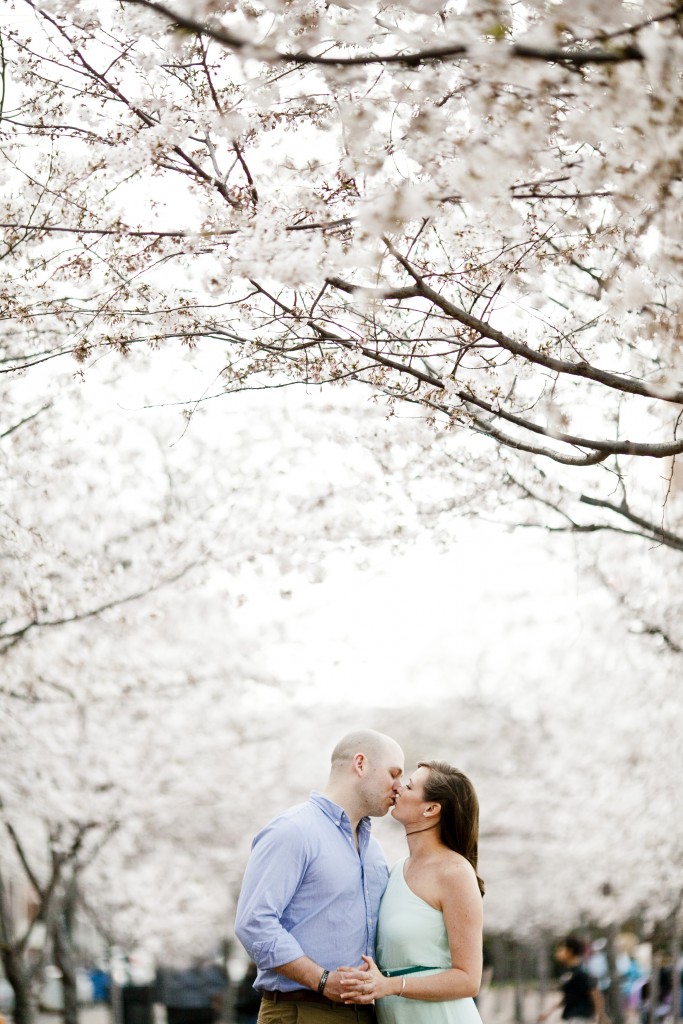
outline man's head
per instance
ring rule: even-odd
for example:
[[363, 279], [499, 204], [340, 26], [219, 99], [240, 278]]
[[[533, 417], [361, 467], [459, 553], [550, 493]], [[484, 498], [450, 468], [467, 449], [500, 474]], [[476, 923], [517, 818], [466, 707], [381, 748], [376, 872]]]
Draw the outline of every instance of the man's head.
[[573, 935], [569, 935], [560, 942], [555, 951], [555, 958], [560, 965], [567, 966], [581, 961], [585, 953], [585, 944], [581, 939]]
[[356, 821], [365, 815], [384, 816], [393, 805], [401, 783], [404, 766], [404, 755], [398, 743], [389, 736], [373, 730], [360, 730], [349, 733], [339, 741], [332, 752], [330, 777], [327, 793], [345, 809], [351, 819]]

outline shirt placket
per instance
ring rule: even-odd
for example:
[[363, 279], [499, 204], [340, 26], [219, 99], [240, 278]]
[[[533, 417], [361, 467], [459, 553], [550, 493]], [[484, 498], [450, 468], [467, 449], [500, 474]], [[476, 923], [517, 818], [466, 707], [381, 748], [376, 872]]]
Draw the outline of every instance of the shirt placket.
[[374, 937], [375, 923], [372, 916], [369, 887], [366, 874], [366, 854], [369, 842], [369, 828], [366, 822], [362, 822], [359, 829], [359, 856], [361, 875], [361, 883], [365, 907], [365, 922], [366, 926], [365, 947], [365, 955], [374, 955]]
[[373, 917], [370, 900], [370, 893], [365, 868], [366, 854], [370, 839], [370, 825], [368, 819], [364, 819], [359, 823], [358, 846], [357, 850], [350, 821], [345, 811], [341, 810], [341, 816], [331, 815], [326, 811], [341, 832], [353, 853], [360, 870], [360, 881], [365, 913], [365, 955], [374, 955], [374, 939], [376, 922]]

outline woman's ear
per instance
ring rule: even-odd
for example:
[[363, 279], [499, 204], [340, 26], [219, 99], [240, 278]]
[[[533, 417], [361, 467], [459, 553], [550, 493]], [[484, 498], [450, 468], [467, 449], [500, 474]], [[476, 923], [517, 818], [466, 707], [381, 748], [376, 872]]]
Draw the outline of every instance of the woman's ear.
[[440, 815], [441, 809], [441, 803], [430, 803], [423, 813], [423, 816], [430, 818], [433, 818]]

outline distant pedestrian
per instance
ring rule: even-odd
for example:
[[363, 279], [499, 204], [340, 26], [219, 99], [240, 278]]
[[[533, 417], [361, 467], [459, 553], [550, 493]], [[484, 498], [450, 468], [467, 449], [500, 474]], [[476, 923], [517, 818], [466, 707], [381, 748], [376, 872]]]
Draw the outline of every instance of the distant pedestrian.
[[555, 949], [555, 959], [565, 970], [558, 981], [562, 994], [560, 1001], [549, 1009], [539, 1015], [538, 1021], [543, 1022], [558, 1010], [562, 1009], [561, 1020], [583, 1022], [594, 1019], [600, 1024], [605, 1024], [606, 1020], [603, 998], [595, 979], [584, 967], [585, 945], [578, 937], [569, 935]]
[[606, 939], [602, 938], [598, 938], [592, 942], [585, 959], [585, 966], [588, 972], [596, 981], [598, 989], [605, 994], [609, 990], [611, 982], [609, 967], [606, 950], [607, 944]]
[[166, 1009], [167, 1024], [215, 1024], [220, 1018], [228, 982], [227, 976], [222, 966], [215, 962], [198, 959], [192, 966], [181, 969], [162, 967], [157, 971], [157, 1001], [163, 1004]]
[[234, 1015], [236, 1024], [256, 1024], [261, 1001], [261, 994], [254, 987], [258, 969], [254, 962], [250, 961], [243, 977], [237, 986], [234, 1007]]

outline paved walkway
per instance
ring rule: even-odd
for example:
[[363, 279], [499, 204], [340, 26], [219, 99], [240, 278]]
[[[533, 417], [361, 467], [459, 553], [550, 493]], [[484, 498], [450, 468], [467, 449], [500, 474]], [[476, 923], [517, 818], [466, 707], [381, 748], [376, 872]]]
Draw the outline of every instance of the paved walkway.
[[[492, 987], [482, 992], [479, 998], [478, 1005], [483, 1024], [514, 1024], [514, 992], [511, 986]], [[110, 1006], [101, 1004], [81, 1007], [80, 1024], [114, 1024]], [[539, 1009], [538, 994], [533, 992], [528, 994], [525, 1000], [525, 1019], [528, 1024], [536, 1024]], [[37, 1024], [61, 1024], [61, 1016], [57, 1013], [41, 1013]], [[165, 1024], [165, 1015], [162, 1008], [156, 1006], [154, 1024]]]
[[[111, 1008], [105, 1004], [95, 1004], [88, 1006], [81, 1006], [79, 1014], [80, 1024], [113, 1024], [113, 1018], [111, 1012]], [[38, 1016], [38, 1024], [62, 1024], [62, 1018], [60, 1012], [47, 1012], [41, 1011]]]

